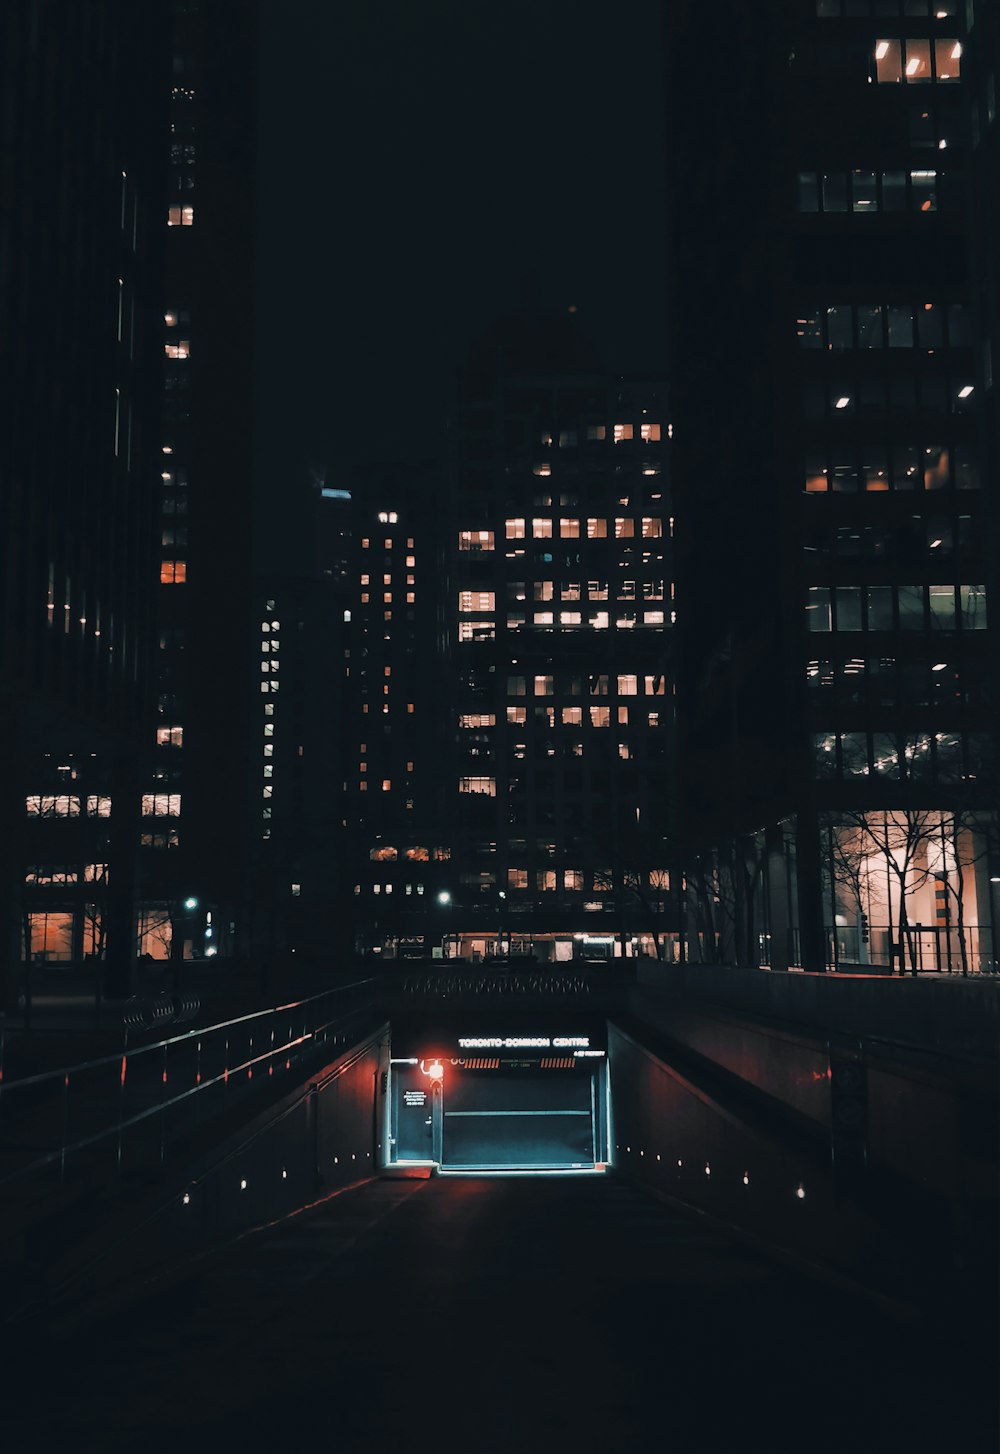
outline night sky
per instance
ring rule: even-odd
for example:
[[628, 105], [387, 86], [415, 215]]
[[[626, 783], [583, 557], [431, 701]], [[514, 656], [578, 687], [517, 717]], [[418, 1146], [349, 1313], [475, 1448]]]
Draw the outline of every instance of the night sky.
[[660, 368], [663, 354], [663, 124], [658, 0], [387, 0], [264, 0], [262, 25], [260, 229], [261, 465], [269, 488], [314, 461], [328, 465], [331, 484], [358, 458], [428, 458], [438, 453], [453, 372], [472, 339], [500, 315], [530, 299], [559, 308], [575, 303], [616, 370], [643, 372]]

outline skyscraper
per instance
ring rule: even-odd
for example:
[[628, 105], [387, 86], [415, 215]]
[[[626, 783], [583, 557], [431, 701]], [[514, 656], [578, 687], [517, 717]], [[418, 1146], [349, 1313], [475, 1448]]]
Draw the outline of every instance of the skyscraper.
[[156, 957], [237, 951], [249, 913], [250, 881], [247, 788], [252, 741], [246, 726], [256, 706], [256, 618], [252, 566], [254, 511], [254, 356], [257, 10], [236, 0], [173, 0], [169, 120], [161, 141], [169, 166], [161, 213], [166, 245], [166, 290], [161, 324], [162, 388], [158, 688], [153, 767], [141, 800], [143, 849], [140, 948]]
[[132, 956], [136, 844], [143, 738], [151, 707], [159, 392], [158, 359], [168, 44], [166, 6], [96, 0], [84, 6], [5, 6], [0, 17], [0, 81], [6, 101], [0, 123], [7, 206], [0, 218], [0, 323], [5, 341], [7, 421], [0, 473], [2, 725], [4, 760], [0, 880], [8, 1003], [15, 996], [18, 959], [61, 963], [93, 956], [107, 961], [107, 990], [126, 989]]
[[[667, 13], [667, 62], [671, 147], [672, 404], [678, 524], [681, 706], [692, 954], [812, 968], [870, 961], [898, 968], [974, 970], [995, 956], [989, 886], [996, 803], [995, 632], [988, 631], [995, 566], [996, 412], [986, 300], [996, 295], [995, 259], [987, 240], [994, 208], [968, 180], [996, 172], [996, 126], [989, 109], [995, 33], [986, 44], [984, 6], [948, 0], [792, 0], [765, 8], [714, 4], [712, 43], [704, 43], [704, 7], [680, 3]], [[970, 100], [966, 51], [983, 39], [976, 101]]]
[[621, 379], [602, 371], [577, 333], [575, 317], [517, 319], [482, 340], [465, 370], [454, 425], [455, 451], [443, 617], [450, 664], [448, 777], [443, 796], [452, 824], [450, 903], [440, 922], [449, 953], [469, 958], [531, 954], [542, 960], [658, 951], [671, 929], [667, 851], [673, 703], [667, 670], [672, 621], [671, 515], [665, 466], [666, 390], [656, 379]]

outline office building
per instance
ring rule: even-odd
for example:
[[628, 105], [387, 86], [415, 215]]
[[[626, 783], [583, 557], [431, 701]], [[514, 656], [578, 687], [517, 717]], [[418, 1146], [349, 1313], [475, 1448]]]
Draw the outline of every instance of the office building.
[[344, 766], [349, 840], [352, 849], [355, 946], [358, 952], [376, 958], [429, 956], [434, 943], [440, 941], [440, 896], [450, 885], [450, 826], [442, 797], [447, 757], [445, 730], [451, 675], [443, 649], [441, 566], [443, 559], [444, 471], [428, 463], [372, 464], [357, 470], [352, 503], [351, 594], [345, 681], [350, 746]]
[[598, 367], [571, 314], [510, 322], [480, 342], [464, 374], [454, 421], [454, 455], [442, 617], [450, 670], [447, 777], [442, 797], [451, 831], [448, 902], [440, 904], [437, 929], [448, 957], [568, 959], [666, 951], [674, 926], [670, 915], [668, 841], [671, 823], [672, 699], [668, 663], [673, 617], [670, 508], [665, 462], [667, 433], [666, 396], [662, 382], [613, 378]]
[[995, 337], [996, 39], [992, 6], [946, 0], [789, 0], [766, 8], [716, 3], [707, 44], [705, 6], [679, 3], [667, 14], [666, 58], [671, 154], [672, 414], [678, 535], [679, 693], [686, 840], [688, 952], [693, 956], [818, 969], [871, 963], [899, 969], [971, 972], [995, 960], [990, 877], [996, 829], [996, 631], [990, 631], [996, 564], [996, 397], [990, 362]]
[[76, 6], [7, 5], [0, 15], [0, 139], [8, 204], [0, 217], [0, 317], [6, 361], [7, 424], [0, 468], [1, 724], [5, 758], [1, 878], [5, 1002], [13, 1003], [21, 986], [21, 959], [35, 965], [104, 960], [104, 991], [126, 992], [132, 959], [137, 834], [145, 736], [152, 704], [156, 505], [159, 464], [159, 366], [169, 19], [165, 5], [95, 0]]
[[168, 126], [162, 142], [168, 164], [161, 216], [166, 248], [165, 301], [161, 317], [162, 399], [157, 713], [152, 771], [141, 799], [142, 891], [139, 948], [155, 959], [246, 952], [242, 936], [252, 905], [247, 799], [252, 743], [246, 726], [256, 708], [257, 618], [252, 559], [254, 518], [255, 123], [257, 64], [257, 7], [232, 0], [173, 0]]

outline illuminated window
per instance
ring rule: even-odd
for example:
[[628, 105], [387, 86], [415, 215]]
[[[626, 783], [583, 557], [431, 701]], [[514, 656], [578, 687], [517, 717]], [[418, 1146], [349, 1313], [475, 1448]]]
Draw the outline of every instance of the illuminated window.
[[826, 632], [832, 630], [832, 612], [830, 587], [811, 587], [808, 591], [806, 608], [807, 616], [807, 628], [811, 631]]
[[615, 424], [613, 437], [615, 443], [632, 440], [634, 431], [632, 424]]
[[588, 441], [601, 441], [606, 439], [606, 426], [602, 425], [589, 425], [586, 429], [586, 437]]
[[554, 613], [550, 611], [544, 611], [542, 612], [535, 612], [533, 616], [533, 623], [537, 626], [552, 626], [554, 623]]
[[587, 537], [593, 539], [607, 537], [607, 520], [599, 518], [587, 518]]
[[552, 472], [551, 463], [544, 462], [533, 465], [533, 474], [537, 476], [550, 476]]
[[467, 590], [459, 593], [459, 611], [466, 612], [493, 611], [495, 607], [495, 593], [491, 591], [471, 591]]
[[183, 747], [183, 726], [167, 726], [156, 728], [156, 744], [160, 746]]
[[560, 536], [563, 538], [580, 538], [581, 533], [579, 520], [562, 518], [560, 521]]
[[642, 536], [645, 538], [658, 538], [662, 536], [662, 519], [654, 517], [643, 517], [641, 522]]
[[665, 616], [663, 610], [647, 610], [643, 612], [643, 625], [661, 625], [665, 624]]
[[552, 696], [554, 688], [554, 680], [552, 675], [536, 675], [534, 678], [534, 692], [536, 696]]
[[465, 729], [486, 728], [495, 726], [496, 720], [495, 713], [466, 713], [459, 716], [459, 727]]
[[536, 889], [542, 891], [554, 891], [556, 888], [556, 870], [551, 869], [536, 870]]
[[553, 522], [551, 519], [539, 518], [532, 519], [532, 532], [533, 538], [551, 538], [553, 535]]
[[960, 42], [956, 39], [939, 39], [934, 42], [935, 54], [935, 77], [938, 82], [958, 81], [960, 79], [962, 47]]
[[644, 678], [644, 691], [646, 695], [660, 696], [665, 694], [665, 679], [663, 675], [657, 674], [647, 674]]
[[601, 630], [609, 628], [609, 614], [606, 610], [592, 614], [588, 618], [588, 624], [592, 629]]
[[525, 725], [527, 714], [525, 707], [509, 706], [506, 709], [506, 719], [508, 723], [518, 725]]
[[615, 532], [615, 538], [630, 538], [634, 536], [634, 520], [630, 518], [616, 518], [614, 522]]
[[[495, 547], [494, 532], [490, 530], [464, 530], [459, 532], [459, 550], [465, 552], [486, 552], [493, 551]], [[407, 561], [408, 566], [413, 564], [412, 558]]]
[[387, 778], [383, 778], [381, 785], [381, 789], [383, 792], [387, 792], [391, 791], [391, 780]]
[[81, 815], [81, 801], [79, 797], [62, 795], [33, 795], [26, 798], [26, 814], [30, 816], [53, 817], [76, 817]]
[[460, 794], [482, 795], [496, 797], [496, 781], [494, 777], [478, 776], [459, 777], [458, 784], [458, 790]]
[[640, 436], [643, 441], [659, 441], [661, 437], [661, 426], [657, 423], [643, 423], [640, 427]]
[[638, 695], [638, 677], [634, 674], [619, 674], [617, 678], [618, 695]]
[[509, 868], [507, 878], [509, 888], [519, 890], [526, 890], [528, 886], [528, 871], [524, 868]]
[[186, 561], [165, 560], [160, 563], [160, 584], [177, 584], [186, 582]]
[[582, 625], [582, 614], [578, 611], [560, 611], [559, 621], [561, 626], [566, 626], [573, 627]]
[[561, 710], [561, 720], [564, 725], [582, 725], [583, 717], [583, 711], [582, 707], [563, 707]]
[[507, 539], [521, 539], [525, 538], [525, 528], [526, 522], [522, 517], [515, 519], [508, 519], [505, 523], [505, 533]]
[[591, 726], [597, 728], [610, 726], [610, 708], [605, 706], [592, 706], [589, 708], [590, 722]]
[[928, 82], [932, 79], [931, 68], [931, 46], [929, 41], [909, 39], [905, 41], [905, 52], [904, 77], [908, 83]]
[[193, 226], [193, 206], [179, 206], [173, 205], [168, 208], [168, 226]]
[[987, 595], [985, 585], [958, 585], [959, 605], [959, 618], [964, 629], [987, 629]]
[[554, 594], [554, 586], [552, 581], [536, 581], [533, 586], [533, 599], [536, 601], [552, 601]]
[[141, 811], [143, 816], [181, 816], [181, 794], [143, 794], [141, 801]]
[[495, 639], [495, 623], [492, 619], [485, 621], [460, 621], [458, 625], [458, 642], [463, 643], [491, 640]]
[[522, 675], [516, 675], [507, 677], [507, 696], [526, 696], [526, 677]]

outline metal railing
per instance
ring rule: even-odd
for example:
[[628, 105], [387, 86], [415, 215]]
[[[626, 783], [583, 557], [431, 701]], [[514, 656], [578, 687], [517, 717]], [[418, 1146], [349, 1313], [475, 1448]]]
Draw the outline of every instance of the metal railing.
[[565, 998], [571, 996], [589, 996], [591, 992], [591, 977], [572, 970], [564, 973], [540, 971], [536, 973], [510, 970], [482, 972], [474, 968], [464, 972], [430, 972], [407, 975], [400, 986], [403, 995], [410, 998], [436, 998], [471, 997], [492, 1000], [516, 997], [542, 997]]
[[0, 1190], [38, 1178], [46, 1185], [66, 1183], [70, 1172], [101, 1181], [121, 1177], [126, 1170], [161, 1165], [172, 1143], [196, 1131], [209, 1117], [223, 1113], [264, 1081], [290, 1074], [321, 1047], [331, 1050], [347, 1047], [356, 1018], [373, 1007], [380, 982], [368, 977], [292, 1003], [247, 1014], [209, 1027], [192, 1029], [151, 1043], [130, 1044], [126, 1027], [121, 1052], [17, 1079], [0, 1080]]

